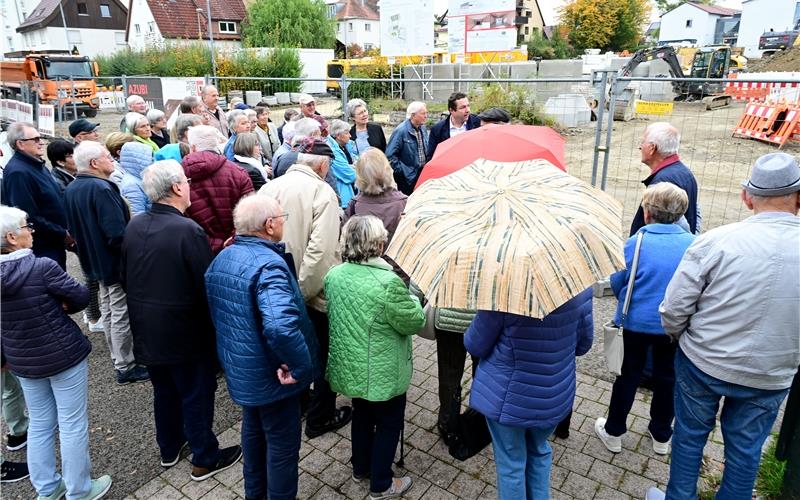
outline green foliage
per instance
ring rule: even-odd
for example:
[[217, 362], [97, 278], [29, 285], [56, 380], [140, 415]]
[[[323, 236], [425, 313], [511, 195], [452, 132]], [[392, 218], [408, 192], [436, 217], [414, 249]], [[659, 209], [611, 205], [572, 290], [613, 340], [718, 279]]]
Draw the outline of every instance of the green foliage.
[[556, 128], [556, 121], [544, 113], [539, 105], [532, 101], [529, 97], [529, 92], [526, 87], [519, 85], [512, 85], [508, 86], [497, 84], [491, 84], [483, 88], [483, 92], [471, 98], [471, 108], [478, 112], [491, 107], [499, 107], [505, 109], [513, 119], [527, 125], [544, 125]]
[[329, 48], [334, 48], [336, 39], [335, 20], [328, 18], [326, 4], [321, 0], [257, 0], [249, 9], [247, 22], [243, 24], [243, 40], [245, 45], [249, 47]]
[[655, 0], [655, 3], [659, 12], [663, 14], [689, 1], [702, 4], [711, 5], [715, 4], [717, 0]]
[[135, 51], [128, 49], [117, 52], [109, 56], [99, 56], [95, 59], [99, 66], [101, 76], [140, 75], [150, 74], [160, 76], [196, 76], [210, 74], [212, 70], [210, 51], [205, 44], [168, 44], [162, 47], [152, 47], [139, 51]]
[[611, 51], [634, 50], [642, 37], [643, 29], [649, 17], [651, 7], [648, 0], [605, 0], [601, 3], [594, 0], [571, 0], [560, 9], [562, 24], [568, 32], [568, 38], [571, 45], [576, 49], [581, 51], [587, 48], [598, 48], [604, 51]]
[[[361, 98], [367, 101], [377, 98], [385, 98], [387, 99], [391, 97], [391, 82], [372, 82], [352, 81], [348, 87], [348, 96]], [[372, 65], [354, 67], [347, 75], [348, 78], [359, 78], [386, 79], [390, 78], [390, 67], [385, 62]]]
[[528, 50], [528, 59], [531, 60], [536, 58], [547, 59], [568, 59], [575, 56], [575, 51], [569, 44], [566, 39], [561, 36], [557, 29], [550, 40], [545, 39], [543, 35], [536, 31], [532, 35], [530, 40], [527, 44]]
[[266, 95], [271, 95], [277, 92], [300, 92], [301, 82], [292, 80], [267, 81], [261, 80], [230, 80], [223, 77], [298, 78], [302, 77], [302, 65], [296, 51], [292, 49], [279, 48], [269, 51], [268, 55], [259, 55], [254, 51], [242, 51], [230, 58], [218, 59], [217, 73], [220, 93], [226, 93], [230, 90], [259, 90]]
[[768, 500], [776, 500], [781, 497], [781, 493], [786, 465], [786, 463], [778, 460], [775, 456], [777, 441], [777, 436], [773, 436], [772, 440], [762, 458], [757, 478], [756, 489], [759, 497]]

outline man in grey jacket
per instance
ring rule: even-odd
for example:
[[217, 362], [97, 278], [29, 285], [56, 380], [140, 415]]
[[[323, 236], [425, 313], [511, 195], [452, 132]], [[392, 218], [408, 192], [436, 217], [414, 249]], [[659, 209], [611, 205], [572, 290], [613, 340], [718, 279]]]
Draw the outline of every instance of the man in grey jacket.
[[[714, 428], [720, 400], [725, 397], [720, 419], [725, 445], [726, 466], [717, 498], [750, 498], [758, 469], [762, 448], [800, 364], [800, 278], [800, 167], [792, 156], [782, 153], [771, 153], [757, 159], [750, 179], [743, 183], [742, 200], [754, 215], [740, 222], [714, 229], [696, 239], [685, 254], [667, 289], [664, 300], [659, 308], [666, 333], [680, 342], [676, 356], [675, 421], [669, 482], [666, 495], [670, 499], [696, 498], [696, 485], [704, 448], [709, 432]], [[648, 500], [663, 498], [664, 494], [652, 487], [647, 496]]]

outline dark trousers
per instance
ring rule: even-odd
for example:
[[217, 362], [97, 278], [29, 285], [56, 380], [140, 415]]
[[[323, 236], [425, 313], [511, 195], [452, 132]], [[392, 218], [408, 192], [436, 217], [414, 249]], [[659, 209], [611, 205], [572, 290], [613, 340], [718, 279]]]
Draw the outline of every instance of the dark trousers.
[[[467, 352], [464, 346], [464, 337], [462, 333], [453, 332], [435, 329], [437, 357], [440, 408], [439, 406], [438, 424], [446, 426], [456, 391], [461, 394], [461, 380], [463, 375]], [[473, 378], [478, 364], [478, 358], [472, 356], [472, 370]]]
[[620, 436], [627, 431], [626, 420], [634, 401], [636, 391], [644, 369], [648, 348], [652, 349], [653, 368], [652, 373], [653, 395], [651, 403], [649, 429], [654, 439], [660, 442], [666, 442], [672, 437], [672, 422], [674, 415], [674, 388], [675, 380], [674, 361], [677, 345], [666, 335], [641, 333], [629, 330], [623, 332], [624, 355], [621, 373], [614, 382], [609, 408], [608, 418], [605, 427], [606, 432], [612, 436]]
[[154, 391], [154, 412], [156, 428], [156, 437], [161, 453], [162, 458], [171, 459], [178, 453], [184, 441], [188, 442], [193, 455], [192, 462], [195, 466], [209, 468], [215, 465], [219, 458], [219, 447], [217, 439], [212, 430], [214, 415], [214, 402], [217, 385], [215, 363], [209, 360], [204, 360], [171, 365], [147, 366]]
[[99, 297], [99, 282], [95, 280], [89, 280], [87, 277], [86, 284], [87, 288], [89, 289], [90, 299], [89, 303], [86, 309], [86, 315], [89, 320], [93, 322], [100, 320], [101, 316]]
[[241, 442], [244, 460], [243, 471], [245, 486], [245, 494], [248, 499], [295, 500], [298, 488], [298, 467], [301, 438], [300, 408], [298, 395], [260, 406], [242, 406], [242, 423]]
[[357, 398], [353, 398], [353, 414], [351, 428], [353, 473], [359, 477], [370, 476], [370, 491], [375, 492], [384, 492], [391, 486], [393, 475], [392, 464], [404, 424], [404, 415], [406, 403], [406, 394], [404, 393], [387, 401], [375, 402]]
[[319, 347], [319, 357], [321, 372], [320, 378], [314, 381], [314, 388], [307, 415], [307, 424], [313, 427], [321, 427], [334, 417], [336, 409], [336, 393], [332, 391], [328, 381], [324, 378], [326, 370], [329, 350], [329, 323], [327, 314], [308, 307], [308, 313], [315, 330]]

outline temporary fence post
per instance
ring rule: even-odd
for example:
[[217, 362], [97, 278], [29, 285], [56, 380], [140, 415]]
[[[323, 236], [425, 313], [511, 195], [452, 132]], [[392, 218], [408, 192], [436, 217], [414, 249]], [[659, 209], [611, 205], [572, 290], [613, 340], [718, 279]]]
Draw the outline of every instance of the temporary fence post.
[[602, 127], [605, 108], [608, 77], [608, 73], [601, 70], [601, 79], [599, 84], [595, 84], [595, 79], [598, 72], [593, 70], [592, 75], [592, 84], [596, 85], [598, 99], [597, 100], [597, 119], [595, 133], [594, 149], [591, 180], [591, 184], [596, 187], [597, 183], [597, 178], [599, 158], [599, 153], [604, 150], [600, 145]]
[[72, 104], [73, 114], [73, 119], [76, 120], [78, 119], [78, 113], [75, 101], [76, 97], [76, 94], [74, 80], [74, 76], [70, 76], [70, 81], [71, 87], [70, 92], [70, 96]]
[[345, 74], [342, 74], [339, 82], [341, 91], [342, 112], [344, 121], [347, 120], [346, 114], [347, 110], [346, 109], [346, 105], [348, 101], [348, 94], [347, 90], [350, 83], [347, 79]]
[[123, 96], [125, 100], [127, 100], [128, 94], [127, 80], [127, 76], [123, 74], [121, 77], [121, 81], [123, 90]]
[[[606, 186], [608, 166], [610, 157], [610, 150], [616, 102], [616, 95], [612, 94], [610, 97], [608, 119], [605, 142], [603, 164], [601, 176], [601, 183], [600, 187], [605, 192]], [[616, 74], [612, 74], [610, 83], [612, 89], [616, 83]]]

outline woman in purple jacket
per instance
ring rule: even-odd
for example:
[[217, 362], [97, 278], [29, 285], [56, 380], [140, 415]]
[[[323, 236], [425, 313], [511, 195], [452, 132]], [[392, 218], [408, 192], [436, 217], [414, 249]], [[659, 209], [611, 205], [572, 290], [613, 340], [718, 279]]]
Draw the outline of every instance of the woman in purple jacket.
[[[32, 250], [34, 228], [27, 220], [27, 213], [16, 208], [0, 206], [0, 277], [2, 284], [0, 327], [2, 331], [2, 350], [12, 373], [18, 377], [28, 406], [30, 422], [28, 432], [28, 460], [30, 479], [40, 498], [58, 499], [67, 494], [70, 498], [99, 499], [107, 493], [113, 480], [107, 475], [93, 481], [90, 476], [88, 421], [88, 356], [92, 345], [69, 315], [83, 310], [89, 302], [89, 290], [72, 278], [52, 259], [34, 257]], [[56, 428], [59, 432], [63, 476], [56, 471], [55, 440]]]
[[575, 393], [575, 356], [581, 356], [590, 350], [593, 337], [592, 301], [591, 290], [585, 290], [542, 319], [538, 319], [502, 312], [479, 311], [465, 334], [464, 343], [468, 352], [480, 359], [472, 386], [470, 406], [485, 416], [492, 438], [497, 474], [497, 487], [500, 500], [548, 500], [552, 452], [548, 439], [558, 424], [572, 409]]

